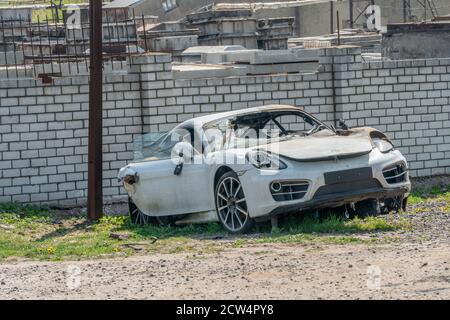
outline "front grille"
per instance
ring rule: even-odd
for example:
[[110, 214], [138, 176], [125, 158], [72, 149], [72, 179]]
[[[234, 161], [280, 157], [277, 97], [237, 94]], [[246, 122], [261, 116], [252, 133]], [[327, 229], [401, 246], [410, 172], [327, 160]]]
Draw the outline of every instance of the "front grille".
[[340, 183], [325, 185], [319, 188], [316, 192], [314, 196], [315, 197], [333, 195], [361, 190], [366, 190], [376, 188], [380, 188], [381, 186], [380, 182], [376, 179], [372, 178], [371, 179], [356, 181]]
[[388, 184], [394, 184], [404, 182], [406, 181], [407, 173], [406, 165], [402, 161], [402, 163], [397, 164], [394, 166], [389, 167], [383, 170], [383, 175], [386, 180]]
[[273, 181], [270, 186], [270, 190], [274, 200], [277, 201], [283, 201], [298, 200], [302, 198], [306, 195], [309, 185], [309, 181]]

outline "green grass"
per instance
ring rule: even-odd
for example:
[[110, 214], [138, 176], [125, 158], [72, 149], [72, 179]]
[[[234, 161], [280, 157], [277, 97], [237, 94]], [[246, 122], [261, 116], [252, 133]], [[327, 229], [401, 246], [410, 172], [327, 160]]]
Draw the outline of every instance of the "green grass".
[[[37, 9], [33, 10], [31, 18], [33, 22], [45, 22], [46, 20], [53, 21], [54, 10], [50, 9]], [[43, 0], [41, 1], [21, 0], [0, 1], [0, 7], [8, 7], [34, 4], [39, 5], [46, 5], [50, 6], [52, 1], [47, 1]], [[86, 3], [90, 2], [87, 0], [63, 0], [61, 4], [71, 4]], [[62, 10], [58, 9], [58, 16], [61, 23], [63, 18]], [[59, 4], [59, 1], [56, 2]], [[5, 18], [8, 19], [8, 17]]]
[[[68, 216], [44, 207], [7, 203], [9, 204], [0, 204], [0, 260], [15, 257], [48, 260], [55, 260], [83, 258], [106, 256], [129, 255], [137, 252], [132, 246], [143, 249], [138, 251], [160, 251], [165, 252], [180, 251], [184, 249], [189, 250], [188, 242], [195, 242], [195, 239], [188, 238], [200, 234], [205, 235], [216, 234], [222, 230], [217, 224], [197, 225], [192, 225], [177, 228], [153, 226], [151, 225], [142, 227], [131, 224], [128, 216], [108, 216], [95, 223], [87, 221], [83, 216]], [[125, 234], [129, 238], [122, 240], [115, 239], [110, 237], [111, 233]], [[154, 236], [159, 239], [153, 244]]]
[[[65, 212], [52, 210], [44, 206], [22, 205], [14, 203], [2, 203], [0, 207], [0, 260], [14, 259], [55, 260], [82, 259], [97, 257], [113, 257], [140, 254], [188, 252], [198, 253], [215, 252], [234, 247], [242, 247], [264, 243], [282, 243], [289, 244], [314, 243], [351, 244], [397, 241], [391, 231], [400, 230], [408, 230], [412, 228], [410, 221], [403, 217], [371, 217], [364, 219], [343, 220], [335, 216], [330, 216], [320, 219], [307, 215], [302, 218], [292, 217], [281, 220], [278, 229], [272, 231], [268, 223], [257, 225], [250, 235], [240, 236], [231, 236], [225, 233], [219, 224], [190, 225], [181, 227], [145, 226], [134, 226], [127, 216], [107, 216], [97, 223], [88, 222], [84, 216], [76, 215], [69, 215]], [[414, 213], [426, 212], [429, 201], [442, 202], [442, 206], [438, 208], [441, 212], [450, 212], [450, 186], [414, 190], [410, 197], [410, 204], [418, 204]], [[120, 240], [111, 237], [111, 233], [126, 235], [126, 239]], [[368, 238], [367, 234], [376, 234]]]
[[413, 191], [408, 199], [408, 203], [412, 204], [416, 204], [425, 203], [431, 201], [445, 201], [450, 202], [450, 186], [435, 186], [427, 188], [420, 188]]
[[[44, 22], [47, 20], [51, 21], [53, 20], [54, 10], [50, 9], [40, 9], [38, 10], [33, 10], [32, 17], [32, 21], [35, 22]], [[90, 1], [85, 0], [63, 0], [62, 4], [69, 4], [86, 3]], [[60, 23], [61, 22], [63, 21], [63, 17], [62, 10], [58, 10], [58, 15]], [[43, 2], [39, 4], [50, 4], [50, 2]]]
[[[302, 219], [287, 218], [280, 223], [280, 228], [271, 232], [269, 224], [258, 225], [252, 234], [243, 236], [231, 236], [225, 233], [219, 224], [215, 223], [179, 227], [147, 226], [138, 226], [131, 224], [128, 216], [108, 216], [95, 223], [87, 221], [84, 216], [67, 214], [44, 207], [8, 203], [0, 205], [0, 260], [14, 259], [57, 260], [83, 259], [97, 257], [107, 257], [128, 256], [134, 254], [170, 253], [185, 252], [201, 253], [216, 252], [229, 248], [262, 243], [287, 243], [291, 244], [313, 242], [344, 244], [373, 242], [378, 240], [360, 236], [364, 233], [389, 231], [409, 228], [408, 221], [388, 219], [377, 217], [345, 221], [333, 216], [321, 220], [310, 217]], [[126, 239], [119, 240], [111, 237], [111, 233], [126, 235]]]
[[344, 220], [341, 218], [333, 215], [320, 220], [311, 216], [307, 216], [303, 219], [293, 218], [285, 220], [276, 232], [267, 233], [252, 241], [239, 240], [234, 246], [242, 246], [247, 243], [251, 242], [258, 243], [284, 243], [293, 244], [313, 242], [331, 244], [343, 244], [372, 243], [389, 242], [393, 241], [393, 237], [389, 236], [373, 237], [362, 236], [369, 233], [380, 232], [393, 231], [401, 229], [406, 230], [411, 229], [410, 221], [404, 217], [396, 220], [383, 217], [369, 217], [364, 219], [356, 218], [349, 220]]
[[289, 221], [285, 222], [287, 232], [296, 234], [301, 233], [351, 233], [377, 231], [390, 231], [403, 227], [402, 222], [397, 222], [393, 223], [379, 217], [369, 217], [364, 219], [356, 218], [347, 221], [335, 216], [331, 216], [321, 221], [312, 217], [307, 217], [300, 223], [290, 223]]

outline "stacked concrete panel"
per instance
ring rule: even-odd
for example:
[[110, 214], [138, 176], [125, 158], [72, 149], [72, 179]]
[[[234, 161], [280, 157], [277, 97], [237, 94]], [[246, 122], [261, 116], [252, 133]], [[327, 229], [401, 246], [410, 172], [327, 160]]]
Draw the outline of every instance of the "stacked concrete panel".
[[374, 32], [369, 32], [358, 29], [346, 29], [341, 31], [339, 37], [337, 33], [325, 35], [309, 37], [293, 38], [289, 38], [288, 43], [289, 47], [293, 47], [297, 46], [310, 49], [317, 48], [323, 48], [337, 46], [339, 41], [341, 45], [351, 45], [360, 46], [365, 53], [381, 53], [381, 45], [382, 37], [380, 33]]
[[200, 45], [213, 46], [220, 46], [239, 45], [249, 49], [257, 49], [272, 50], [287, 49], [288, 46], [287, 41], [294, 33], [294, 17], [287, 17], [256, 19], [251, 10], [240, 9], [238, 10], [209, 10], [188, 14], [186, 17], [186, 23], [200, 30], [198, 41]]
[[295, 17], [282, 17], [278, 18], [274, 18], [258, 19], [257, 29], [258, 31], [258, 48], [266, 50], [280, 50], [288, 48], [288, 38], [292, 37], [294, 33], [295, 21]]
[[188, 48], [198, 46], [198, 36], [199, 30], [196, 28], [186, 28], [182, 23], [176, 22], [164, 22], [162, 23], [157, 23], [146, 26], [145, 31], [141, 28], [138, 34], [141, 40], [141, 47], [146, 48], [150, 51], [163, 52], [170, 52], [174, 61], [181, 61], [181, 53]]

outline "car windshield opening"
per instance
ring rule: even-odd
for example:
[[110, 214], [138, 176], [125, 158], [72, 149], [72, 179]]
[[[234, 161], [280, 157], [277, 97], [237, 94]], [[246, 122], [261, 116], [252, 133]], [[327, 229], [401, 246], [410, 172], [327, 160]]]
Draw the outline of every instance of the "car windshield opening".
[[276, 112], [264, 112], [247, 114], [220, 119], [204, 125], [204, 130], [207, 142], [211, 150], [216, 150], [233, 148], [250, 147], [261, 145], [269, 144], [298, 137], [305, 137], [327, 129], [331, 134], [335, 134], [328, 126], [316, 119], [301, 112], [293, 111], [278, 111]]

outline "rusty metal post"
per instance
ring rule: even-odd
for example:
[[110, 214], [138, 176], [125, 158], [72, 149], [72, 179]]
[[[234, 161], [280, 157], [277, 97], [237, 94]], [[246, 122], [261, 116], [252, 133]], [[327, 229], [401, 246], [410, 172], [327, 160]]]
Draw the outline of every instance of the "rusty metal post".
[[408, 19], [408, 8], [409, 0], [403, 0], [403, 23], [406, 23]]
[[349, 0], [349, 26], [352, 30], [354, 27], [354, 5], [353, 0]]
[[335, 32], [334, 27], [334, 2], [332, 1], [330, 1], [330, 34], [333, 34]]
[[[34, 46], [33, 41], [34, 33], [33, 26], [31, 18], [31, 15], [28, 15], [29, 31], [30, 35], [30, 39], [31, 51], [33, 68], [34, 76], [37, 76], [36, 67], [36, 58], [34, 52]], [[24, 57], [25, 55], [25, 50], [24, 52]]]
[[337, 25], [338, 41], [338, 46], [342, 45], [341, 44], [340, 31], [340, 24], [339, 9], [337, 12]]
[[90, 71], [89, 94], [89, 126], [88, 149], [88, 220], [97, 220], [101, 218], [103, 214], [102, 169], [102, 102], [103, 95], [102, 90], [102, 0], [90, 0]]
[[144, 44], [145, 52], [148, 52], [148, 49], [146, 39], [146, 33], [145, 20], [143, 12], [142, 14], [143, 30], [143, 34]]

